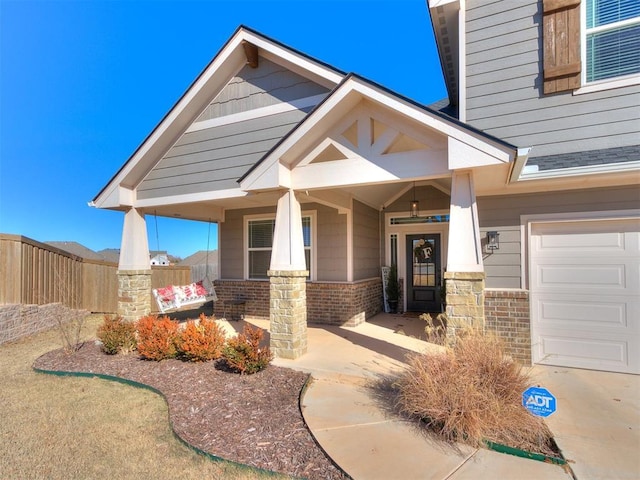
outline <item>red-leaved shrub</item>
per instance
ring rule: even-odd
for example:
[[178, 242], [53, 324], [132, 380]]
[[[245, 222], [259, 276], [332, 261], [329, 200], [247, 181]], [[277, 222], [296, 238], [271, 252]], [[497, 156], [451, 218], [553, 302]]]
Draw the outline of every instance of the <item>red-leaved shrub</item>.
[[176, 343], [178, 351], [178, 355], [182, 358], [189, 361], [205, 361], [214, 360], [220, 358], [225, 341], [225, 335], [213, 318], [209, 319], [203, 314], [201, 314], [198, 322], [194, 321], [189, 321], [184, 329], [180, 334]]
[[178, 324], [167, 316], [157, 317], [153, 314], [139, 319], [136, 325], [138, 336], [137, 349], [143, 359], [161, 361], [159, 360], [175, 357], [177, 353], [176, 346], [176, 342], [178, 334]]
[[263, 331], [258, 328], [254, 328], [249, 325], [245, 325], [242, 333], [228, 340], [223, 350], [223, 357], [227, 365], [230, 369], [243, 374], [251, 374], [259, 372], [267, 367], [272, 358], [272, 355], [268, 347], [261, 347], [260, 343], [263, 337]]

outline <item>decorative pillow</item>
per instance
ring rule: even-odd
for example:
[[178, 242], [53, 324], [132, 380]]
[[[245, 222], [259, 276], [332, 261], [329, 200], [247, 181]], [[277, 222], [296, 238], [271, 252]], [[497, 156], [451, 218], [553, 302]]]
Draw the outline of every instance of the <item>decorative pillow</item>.
[[160, 299], [164, 302], [172, 302], [175, 298], [175, 292], [172, 285], [167, 287], [155, 289]]
[[201, 296], [205, 296], [207, 295], [207, 291], [203, 284], [203, 283], [202, 279], [201, 281], [195, 283], [195, 288], [197, 295]]

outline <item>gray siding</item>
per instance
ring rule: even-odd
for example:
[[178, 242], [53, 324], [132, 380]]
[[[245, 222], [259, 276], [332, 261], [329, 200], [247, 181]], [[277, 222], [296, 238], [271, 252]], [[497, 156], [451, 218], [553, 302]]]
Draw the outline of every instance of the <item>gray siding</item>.
[[477, 201], [481, 238], [486, 238], [486, 231], [495, 230], [500, 233], [500, 249], [489, 255], [485, 255], [484, 262], [487, 276], [485, 285], [489, 288], [521, 288], [521, 243], [520, 232], [521, 216], [526, 215], [610, 211], [636, 209], [640, 204], [640, 192], [635, 186], [606, 189], [570, 191], [508, 196], [480, 197]]
[[347, 215], [339, 214], [335, 209], [321, 205], [315, 204], [302, 204], [302, 210], [317, 210], [317, 264], [317, 281], [347, 281]]
[[192, 132], [185, 133], [154, 168], [138, 187], [137, 192], [138, 198], [143, 199], [182, 194], [238, 188], [237, 180], [303, 118], [307, 114], [302, 110], [292, 111]]
[[328, 89], [261, 57], [258, 68], [253, 68], [246, 66], [235, 76], [202, 113], [197, 121], [212, 119], [231, 114], [238, 113], [321, 94], [328, 94]]
[[476, 127], [518, 146], [525, 147], [533, 146], [530, 158], [581, 151], [620, 147], [638, 144], [640, 128], [640, 86], [633, 86], [573, 96], [570, 91], [546, 96], [542, 94], [542, 2], [501, 0], [490, 2], [478, 0], [468, 0], [467, 7], [466, 40], [467, 122]]
[[354, 280], [360, 280], [378, 276], [380, 272], [381, 259], [380, 258], [380, 242], [379, 215], [378, 211], [359, 202], [353, 201], [353, 237], [354, 259]]

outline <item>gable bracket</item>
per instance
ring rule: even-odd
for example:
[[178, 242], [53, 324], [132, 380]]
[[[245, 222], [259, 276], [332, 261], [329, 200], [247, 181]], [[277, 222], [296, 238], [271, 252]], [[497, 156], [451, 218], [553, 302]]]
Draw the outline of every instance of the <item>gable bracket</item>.
[[243, 41], [242, 44], [247, 60], [247, 64], [252, 68], [258, 68], [259, 64], [258, 47], [255, 45], [247, 41]]

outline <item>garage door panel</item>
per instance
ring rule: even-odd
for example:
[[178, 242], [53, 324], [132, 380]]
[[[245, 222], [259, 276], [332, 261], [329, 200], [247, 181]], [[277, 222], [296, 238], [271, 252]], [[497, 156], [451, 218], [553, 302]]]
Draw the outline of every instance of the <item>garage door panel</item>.
[[560, 331], [557, 335], [541, 337], [535, 346], [539, 351], [537, 356], [539, 359], [537, 363], [552, 365], [558, 365], [579, 368], [587, 368], [631, 373], [635, 371], [633, 363], [629, 357], [629, 342], [613, 338], [575, 338], [572, 331], [568, 331], [563, 335]]
[[572, 299], [558, 296], [556, 299], [550, 298], [538, 301], [537, 313], [540, 326], [547, 328], [567, 328], [600, 330], [605, 331], [612, 329], [624, 330], [634, 326], [629, 325], [628, 303], [623, 300], [603, 302], [576, 296]]
[[533, 360], [537, 363], [632, 373], [640, 373], [640, 223], [639, 219], [617, 220], [598, 219], [572, 222], [534, 223], [531, 230], [530, 249], [530, 286], [532, 345]]
[[614, 232], [608, 232], [604, 233], [594, 233], [578, 236], [574, 233], [558, 234], [541, 237], [539, 244], [539, 251], [548, 253], [555, 252], [564, 254], [568, 252], [572, 254], [580, 253], [588, 255], [605, 251], [612, 252], [621, 252], [625, 250], [625, 237], [624, 233]]
[[[538, 281], [536, 286], [540, 288], [547, 288], [555, 290], [559, 288], [569, 288], [574, 289], [578, 285], [585, 288], [589, 288], [598, 289], [616, 287], [614, 288], [625, 289], [628, 282], [626, 282], [627, 272], [624, 264], [616, 264], [612, 265], [602, 264], [587, 264], [579, 265], [564, 262], [553, 265], [538, 264], [536, 277]], [[578, 261], [585, 261], [581, 259]]]

